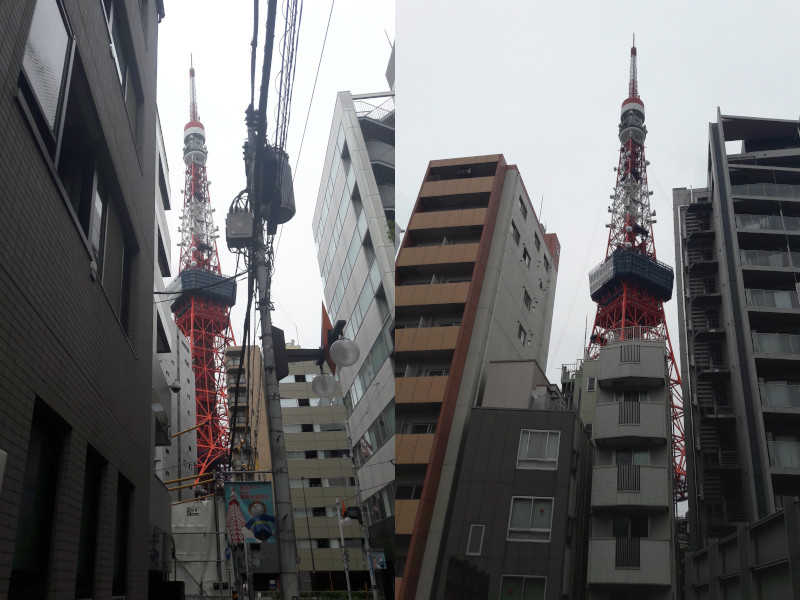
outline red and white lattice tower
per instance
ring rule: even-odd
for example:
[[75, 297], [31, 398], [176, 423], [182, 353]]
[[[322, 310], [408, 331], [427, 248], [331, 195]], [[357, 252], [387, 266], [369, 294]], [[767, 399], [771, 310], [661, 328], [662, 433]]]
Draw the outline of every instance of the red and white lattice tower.
[[184, 129], [184, 151], [185, 172], [184, 203], [179, 231], [181, 235], [179, 277], [169, 288], [181, 293], [171, 306], [178, 327], [190, 342], [196, 391], [197, 455], [196, 474], [201, 475], [227, 467], [230, 434], [224, 376], [224, 350], [235, 343], [230, 332], [229, 309], [235, 302], [235, 280], [222, 276], [217, 248], [218, 228], [214, 226], [206, 169], [207, 151], [205, 144], [205, 129], [199, 118], [196, 99], [194, 67], [190, 71], [190, 119]]
[[621, 143], [616, 184], [610, 208], [611, 218], [606, 257], [589, 275], [591, 296], [598, 306], [588, 349], [588, 356], [596, 357], [601, 347], [612, 341], [624, 339], [666, 340], [670, 379], [675, 501], [684, 500], [686, 492], [685, 449], [681, 382], [666, 324], [664, 302], [671, 298], [674, 277], [672, 268], [657, 261], [653, 234], [654, 212], [650, 207], [644, 144], [646, 133], [644, 105], [638, 94], [635, 41], [631, 50], [628, 98], [622, 103], [619, 139]]

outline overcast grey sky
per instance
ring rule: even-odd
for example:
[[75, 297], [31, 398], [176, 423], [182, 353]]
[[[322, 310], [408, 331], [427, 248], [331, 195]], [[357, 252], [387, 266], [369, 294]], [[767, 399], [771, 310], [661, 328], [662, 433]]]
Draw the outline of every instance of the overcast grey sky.
[[[619, 109], [627, 94], [631, 36], [635, 32], [638, 51], [639, 92], [646, 108], [648, 176], [657, 218], [654, 235], [658, 258], [674, 266], [671, 188], [706, 185], [708, 122], [716, 120], [717, 106], [725, 114], [797, 119], [800, 114], [800, 78], [798, 74], [797, 26], [800, 6], [796, 1], [760, 3], [738, 1], [637, 3], [587, 2], [504, 2], [404, 0], [397, 3], [397, 220], [406, 224], [429, 160], [503, 152], [508, 163], [518, 165], [537, 212], [544, 194], [542, 217], [548, 231], [558, 233], [562, 248], [547, 373], [552, 382], [559, 382], [561, 366], [583, 356], [585, 319], [591, 328], [597, 307], [589, 299], [587, 272], [603, 259], [607, 241], [607, 208], [615, 181], [612, 169], [617, 164]], [[666, 306], [672, 343], [678, 353], [677, 307], [673, 298]]]
[[[180, 210], [183, 204], [184, 168], [182, 160], [183, 128], [189, 117], [189, 66], [192, 53], [195, 68], [199, 115], [205, 127], [209, 153], [207, 166], [211, 198], [221, 235], [218, 244], [223, 273], [233, 275], [236, 261], [225, 246], [224, 219], [233, 198], [245, 186], [242, 147], [246, 134], [243, 114], [250, 100], [250, 45], [253, 27], [253, 3], [248, 0], [221, 2], [208, 0], [172, 1], [165, 2], [166, 17], [159, 27], [158, 68], [158, 102], [170, 169], [172, 209], [168, 215], [172, 240], [173, 275], [177, 274]], [[336, 93], [345, 89], [357, 93], [388, 90], [385, 72], [394, 39], [394, 3], [389, 0], [339, 0], [335, 3], [298, 169], [295, 173], [296, 217], [284, 226], [276, 259], [276, 271], [273, 284], [274, 324], [285, 330], [287, 342], [294, 337], [310, 348], [319, 346], [322, 291], [311, 226], [333, 114]], [[287, 151], [293, 168], [296, 162], [332, 0], [307, 0], [303, 8]], [[241, 343], [246, 297], [246, 281], [241, 281], [238, 290], [238, 303], [232, 313], [236, 343]], [[259, 57], [263, 56], [267, 2], [260, 1]], [[283, 22], [277, 21], [272, 76], [279, 70], [277, 61]], [[270, 109], [268, 126], [271, 133], [274, 115]], [[260, 81], [261, 65], [259, 61], [257, 87]]]

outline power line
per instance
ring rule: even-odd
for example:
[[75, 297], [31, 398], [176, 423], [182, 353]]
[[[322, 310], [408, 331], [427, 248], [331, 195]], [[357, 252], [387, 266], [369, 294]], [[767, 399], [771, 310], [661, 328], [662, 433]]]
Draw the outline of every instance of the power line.
[[332, 0], [324, 38], [313, 86], [307, 114], [302, 135], [294, 170], [293, 171], [293, 181], [296, 176], [303, 145], [312, 105], [322, 61], [326, 44], [330, 24], [335, 2], [335, 0]]

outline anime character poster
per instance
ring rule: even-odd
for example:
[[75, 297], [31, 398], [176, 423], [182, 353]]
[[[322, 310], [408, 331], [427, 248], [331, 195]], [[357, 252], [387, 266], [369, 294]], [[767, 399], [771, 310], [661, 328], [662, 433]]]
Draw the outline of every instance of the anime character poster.
[[228, 514], [228, 526], [230, 530], [232, 526], [238, 531], [229, 531], [229, 535], [232, 543], [243, 543], [276, 542], [276, 532], [272, 488], [272, 482], [225, 482], [225, 498]]

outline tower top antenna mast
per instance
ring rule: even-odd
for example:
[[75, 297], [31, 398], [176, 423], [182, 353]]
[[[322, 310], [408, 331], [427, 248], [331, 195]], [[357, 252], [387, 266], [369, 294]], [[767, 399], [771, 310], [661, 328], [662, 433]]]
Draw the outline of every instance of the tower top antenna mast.
[[195, 80], [195, 72], [193, 66], [193, 60], [190, 54], [190, 112], [190, 121], [192, 122], [199, 121], [197, 106]]
[[628, 98], [638, 98], [637, 64], [637, 52], [635, 44], [635, 32], [633, 35], [633, 44], [631, 48], [630, 67], [629, 91]]

